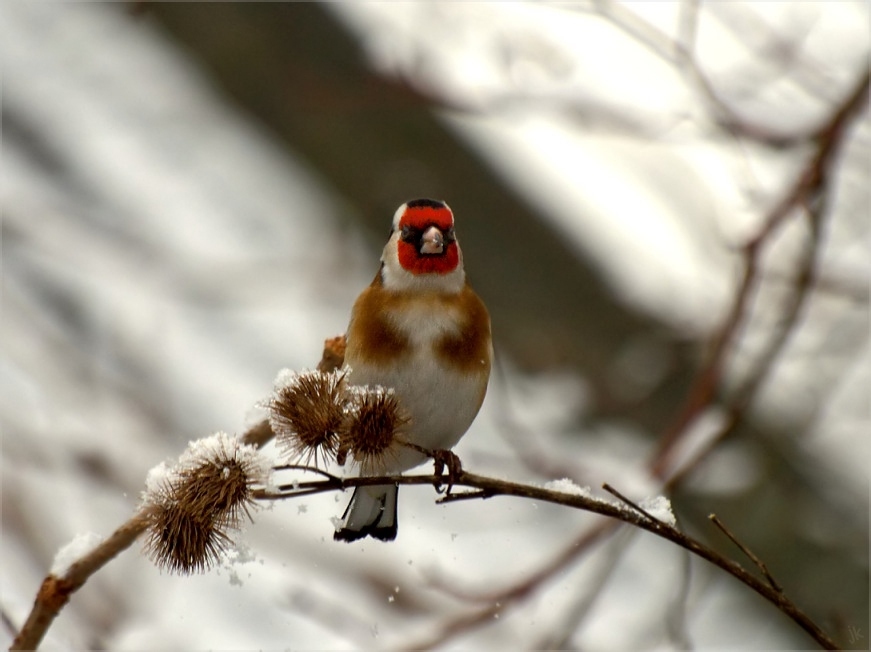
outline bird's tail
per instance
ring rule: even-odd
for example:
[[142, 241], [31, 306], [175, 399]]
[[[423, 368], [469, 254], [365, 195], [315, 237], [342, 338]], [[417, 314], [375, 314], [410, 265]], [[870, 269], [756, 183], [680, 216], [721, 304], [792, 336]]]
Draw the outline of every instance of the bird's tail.
[[349, 504], [342, 517], [343, 521], [341, 526], [334, 534], [334, 540], [351, 542], [370, 535], [385, 542], [395, 539], [397, 532], [397, 505], [398, 485], [378, 485], [376, 486], [363, 486], [356, 488]]

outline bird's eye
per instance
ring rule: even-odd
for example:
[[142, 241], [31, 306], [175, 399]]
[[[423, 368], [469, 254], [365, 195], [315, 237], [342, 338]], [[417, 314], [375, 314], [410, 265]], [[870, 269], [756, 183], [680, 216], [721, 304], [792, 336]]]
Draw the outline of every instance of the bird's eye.
[[400, 238], [404, 241], [409, 242], [413, 242], [417, 239], [417, 235], [411, 227], [406, 225], [402, 227]]
[[445, 236], [444, 237], [446, 242], [454, 242], [456, 239], [455, 232], [453, 227], [451, 227], [445, 232]]

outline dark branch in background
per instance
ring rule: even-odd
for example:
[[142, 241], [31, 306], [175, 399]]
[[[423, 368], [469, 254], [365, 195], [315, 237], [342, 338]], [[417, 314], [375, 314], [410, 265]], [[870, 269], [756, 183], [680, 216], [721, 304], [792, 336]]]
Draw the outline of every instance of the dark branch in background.
[[[796, 180], [783, 197], [767, 214], [762, 230], [744, 246], [744, 270], [742, 280], [726, 320], [713, 341], [708, 362], [699, 370], [689, 393], [674, 422], [662, 435], [652, 463], [652, 471], [658, 477], [666, 479], [677, 443], [686, 432], [688, 427], [703, 410], [714, 402], [720, 389], [727, 355], [734, 350], [740, 328], [750, 314], [750, 305], [761, 275], [761, 259], [764, 247], [784, 220], [791, 215], [805, 213], [810, 224], [811, 241], [796, 279], [796, 287], [789, 303], [784, 309], [778, 332], [772, 336], [765, 351], [757, 360], [752, 371], [734, 394], [729, 403], [729, 417], [725, 427], [693, 461], [680, 470], [681, 477], [691, 470], [721, 441], [730, 435], [738, 426], [750, 401], [771, 370], [774, 362], [786, 344], [800, 316], [816, 272], [821, 224], [826, 215], [828, 192], [833, 161], [842, 148], [850, 122], [856, 119], [867, 103], [871, 73], [869, 69], [846, 100], [825, 125], [806, 138], [817, 145], [815, 151]], [[668, 482], [673, 485], [679, 481], [673, 475]]]
[[745, 382], [732, 399], [729, 423], [697, 459], [682, 470], [682, 474], [690, 470], [719, 442], [736, 429], [750, 400], [771, 369], [772, 364], [786, 343], [799, 316], [815, 273], [818, 237], [826, 211], [826, 202], [832, 166], [845, 141], [847, 128], [865, 108], [868, 99], [871, 70], [867, 70], [843, 102], [824, 124], [813, 132], [797, 134], [778, 134], [737, 114], [720, 95], [696, 62], [694, 51], [698, 7], [695, 2], [681, 6], [681, 36], [684, 43], [678, 43], [627, 8], [610, 0], [595, 0], [595, 10], [657, 55], [682, 69], [708, 103], [717, 125], [734, 139], [745, 139], [776, 149], [782, 149], [810, 144], [815, 148], [802, 171], [780, 201], [769, 210], [763, 221], [764, 227], [744, 247], [744, 269], [741, 282], [724, 323], [713, 340], [707, 362], [696, 374], [688, 394], [672, 423], [660, 437], [659, 446], [651, 463], [653, 472], [658, 477], [666, 479], [676, 444], [703, 409], [714, 403], [720, 388], [727, 355], [733, 350], [742, 325], [750, 314], [749, 307], [760, 278], [761, 259], [764, 247], [784, 220], [802, 210], [808, 214], [813, 238], [813, 243], [796, 280], [796, 290], [781, 322], [781, 327]]

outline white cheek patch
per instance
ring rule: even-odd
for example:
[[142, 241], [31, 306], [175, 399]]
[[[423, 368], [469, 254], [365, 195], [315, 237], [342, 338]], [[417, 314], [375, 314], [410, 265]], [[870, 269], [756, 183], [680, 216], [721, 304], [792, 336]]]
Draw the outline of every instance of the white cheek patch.
[[402, 204], [395, 213], [393, 217], [392, 225], [393, 231], [398, 231], [401, 219], [404, 214], [408, 204]]

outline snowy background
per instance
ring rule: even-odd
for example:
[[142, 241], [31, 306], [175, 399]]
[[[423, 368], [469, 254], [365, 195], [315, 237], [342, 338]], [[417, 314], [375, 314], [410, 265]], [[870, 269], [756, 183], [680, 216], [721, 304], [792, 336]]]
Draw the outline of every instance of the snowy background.
[[[149, 467], [181, 453], [188, 441], [217, 431], [244, 432], [279, 369], [314, 367], [325, 339], [344, 330], [353, 299], [375, 274], [380, 243], [395, 206], [430, 189], [410, 184], [389, 196], [391, 210], [361, 219], [367, 208], [223, 89], [217, 76], [163, 25], [174, 10], [159, 5], [140, 14], [121, 4], [7, 2], [0, 3], [0, 65], [2, 69], [2, 357], [0, 361], [3, 525], [0, 609], [13, 628], [21, 625], [57, 550], [80, 533], [108, 534], [133, 513]], [[540, 222], [594, 269], [619, 303], [687, 344], [698, 363], [705, 342], [719, 327], [740, 279], [740, 249], [803, 163], [807, 148], [768, 148], [717, 134], [697, 90], [652, 35], [685, 36], [687, 3], [588, 4], [363, 2], [332, 6], [328, 15], [350, 30], [375, 74], [403, 80], [424, 97], [436, 98], [435, 119], [531, 208]], [[241, 540], [253, 560], [189, 578], [162, 574], [134, 547], [88, 581], [49, 631], [44, 649], [341, 649], [440, 645], [450, 648], [796, 648], [812, 641], [746, 588], [648, 534], [620, 530], [524, 593], [506, 591], [543, 569], [596, 522], [587, 515], [509, 498], [436, 506], [430, 487], [401, 491], [399, 539], [393, 543], [334, 544], [331, 519], [342, 512], [348, 496], [334, 495], [280, 503], [261, 511]], [[754, 406], [755, 439], [727, 440], [673, 498], [678, 518], [722, 544], [703, 522], [708, 511], [725, 512], [731, 528], [746, 535], [793, 598], [849, 648], [868, 646], [869, 380], [868, 324], [870, 127], [866, 112], [845, 140], [820, 253], [820, 278], [786, 351]], [[657, 433], [618, 417], [600, 418], [596, 379], [569, 364], [533, 364], [494, 310], [494, 330], [506, 340], [483, 410], [456, 452], [474, 472], [539, 483], [561, 478], [596, 487], [605, 481], [640, 499], [661, 491], [644, 469]], [[869, 52], [869, 7], [860, 3], [700, 3], [694, 57], [737, 111], [778, 134], [800, 133], [827, 118], [866, 72]], [[773, 326], [807, 233], [795, 218], [775, 238], [753, 314], [729, 367], [731, 383], [738, 382]], [[611, 360], [616, 385], [643, 394], [670, 366], [642, 342]], [[488, 274], [479, 238], [470, 238], [465, 257], [489, 304], [510, 304], [513, 290]], [[699, 440], [719, 428], [724, 415], [713, 405], [693, 427]], [[463, 618], [489, 610], [489, 622], [463, 629]], [[461, 243], [464, 215], [447, 187], [441, 196], [455, 207]], [[243, 73], [264, 87], [275, 82], [254, 67]], [[208, 32], [213, 6], [198, 5]], [[648, 25], [641, 36], [619, 25]], [[499, 231], [481, 214], [468, 219]], [[537, 264], [521, 261], [536, 283]]]

